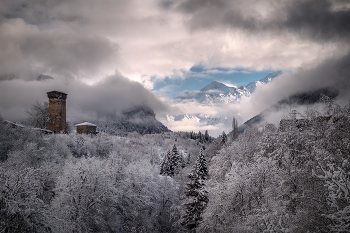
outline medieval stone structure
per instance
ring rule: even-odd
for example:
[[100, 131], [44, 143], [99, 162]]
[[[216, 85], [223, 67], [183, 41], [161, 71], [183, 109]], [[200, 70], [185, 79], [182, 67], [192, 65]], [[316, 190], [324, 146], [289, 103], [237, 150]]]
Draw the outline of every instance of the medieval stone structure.
[[96, 125], [93, 124], [88, 122], [83, 122], [85, 123], [81, 123], [76, 125], [76, 129], [78, 134], [97, 134], [96, 129]]
[[48, 124], [48, 129], [52, 131], [57, 134], [58, 133], [65, 133], [66, 131], [66, 104], [67, 94], [62, 92], [56, 91], [50, 91], [52, 92], [47, 92], [47, 93], [49, 100], [49, 116], [50, 118]]

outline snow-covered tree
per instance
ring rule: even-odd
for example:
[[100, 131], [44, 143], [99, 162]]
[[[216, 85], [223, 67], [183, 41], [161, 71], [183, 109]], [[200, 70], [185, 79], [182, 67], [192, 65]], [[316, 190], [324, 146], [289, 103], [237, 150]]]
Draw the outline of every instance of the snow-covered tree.
[[178, 151], [176, 144], [174, 144], [171, 151], [169, 149], [167, 152], [160, 166], [160, 174], [170, 176], [174, 176], [174, 175], [179, 173], [184, 164], [184, 161], [182, 156]]
[[202, 214], [209, 201], [207, 189], [206, 191], [205, 186], [204, 180], [208, 179], [208, 169], [206, 161], [205, 156], [202, 149], [201, 149], [194, 166], [192, 171], [189, 175], [190, 182], [187, 184], [187, 188], [185, 194], [187, 198], [184, 204], [185, 209], [185, 213], [182, 217], [182, 221], [181, 223], [187, 231], [192, 232], [196, 232], [196, 229], [202, 219]]
[[206, 143], [210, 142], [210, 137], [207, 129], [204, 134], [204, 140]]
[[200, 130], [198, 133], [198, 141], [199, 143], [203, 143], [204, 142], [204, 138], [202, 137], [204, 137], [202, 133], [201, 132]]
[[39, 153], [34, 144], [29, 144], [26, 150], [20, 151], [14, 151], [10, 153], [7, 161], [0, 163], [0, 229], [4, 232], [52, 232], [52, 226], [49, 219], [53, 220], [54, 218], [49, 211], [41, 198], [43, 190], [43, 186], [41, 183], [41, 169], [31, 166], [27, 162], [31, 160], [25, 157], [32, 153], [38, 157]]
[[225, 132], [223, 131], [222, 135], [220, 136], [221, 138], [221, 145], [226, 145], [227, 141], [227, 136]]
[[171, 157], [171, 153], [169, 149], [164, 156], [164, 157], [160, 165], [160, 174], [163, 175], [167, 175], [169, 176], [171, 174], [169, 166], [169, 158]]
[[233, 117], [232, 126], [232, 140], [235, 140], [238, 136], [238, 123], [235, 117]]

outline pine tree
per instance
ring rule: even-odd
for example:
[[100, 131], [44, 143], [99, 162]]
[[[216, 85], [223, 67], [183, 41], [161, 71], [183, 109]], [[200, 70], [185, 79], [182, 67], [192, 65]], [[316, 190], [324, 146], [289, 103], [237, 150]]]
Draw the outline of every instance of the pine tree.
[[197, 227], [202, 219], [202, 214], [209, 200], [208, 193], [205, 189], [205, 185], [204, 180], [208, 179], [208, 169], [205, 157], [202, 149], [201, 149], [194, 166], [192, 171], [189, 175], [190, 181], [187, 185], [185, 194], [187, 198], [187, 202], [184, 204], [186, 211], [182, 219], [182, 225], [190, 232], [195, 233]]
[[180, 155], [177, 149], [176, 144], [174, 144], [172, 150], [168, 150], [166, 155], [163, 160], [161, 164], [160, 170], [160, 174], [164, 175], [171, 176], [173, 177], [174, 175], [179, 173], [180, 169], [182, 168], [184, 163], [182, 155]]
[[201, 132], [199, 130], [198, 137], [198, 141], [201, 143], [203, 143], [203, 137]]
[[191, 160], [191, 153], [189, 152], [187, 156], [187, 164], [190, 164]]
[[204, 138], [205, 142], [209, 142], [210, 141], [210, 137], [208, 133], [208, 130], [206, 130], [204, 136]]
[[238, 123], [236, 119], [234, 118], [236, 117], [233, 117], [232, 128], [232, 140], [235, 140], [238, 136]]
[[170, 166], [172, 170], [172, 176], [179, 173], [179, 171], [182, 167], [183, 163], [183, 160], [182, 155], [180, 155], [176, 146], [176, 144], [173, 145], [171, 156], [170, 159]]
[[225, 145], [227, 142], [227, 136], [225, 132], [223, 131], [222, 135], [221, 136], [221, 145]]
[[195, 166], [196, 171], [195, 171], [199, 179], [204, 180], [206, 180], [208, 177], [208, 168], [204, 153], [202, 148], [201, 148], [198, 156], [196, 162], [196, 168]]
[[163, 175], [169, 175], [169, 172], [170, 174], [168, 163], [169, 165], [169, 159], [171, 155], [171, 152], [168, 150], [161, 163], [160, 168], [160, 174]]

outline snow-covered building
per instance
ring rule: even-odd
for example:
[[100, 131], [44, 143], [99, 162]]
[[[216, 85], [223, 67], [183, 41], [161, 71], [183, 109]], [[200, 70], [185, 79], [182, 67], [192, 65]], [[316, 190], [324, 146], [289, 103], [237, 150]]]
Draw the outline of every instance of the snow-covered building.
[[76, 130], [78, 134], [97, 134], [96, 129], [96, 125], [93, 124], [88, 122], [82, 122], [84, 123], [76, 124]]

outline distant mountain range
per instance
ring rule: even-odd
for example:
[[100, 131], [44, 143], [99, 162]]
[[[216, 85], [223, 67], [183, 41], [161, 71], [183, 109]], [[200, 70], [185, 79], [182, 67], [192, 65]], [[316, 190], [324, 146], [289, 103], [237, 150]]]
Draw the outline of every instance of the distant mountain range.
[[252, 82], [245, 86], [238, 87], [231, 87], [217, 81], [213, 81], [208, 85], [198, 91], [187, 91], [174, 99], [178, 102], [182, 102], [195, 101], [202, 104], [207, 105], [212, 105], [216, 103], [233, 103], [239, 100], [244, 96], [249, 97], [255, 90], [257, 86], [266, 84], [272, 81], [276, 77], [283, 73], [283, 71], [275, 71], [277, 72], [270, 73], [265, 77], [261, 80]]
[[[252, 82], [245, 86], [237, 87], [228, 86], [223, 83], [216, 81], [212, 82], [198, 91], [188, 91], [175, 98], [173, 102], [183, 104], [191, 102], [210, 107], [224, 108], [229, 105], [237, 102], [243, 97], [250, 97], [254, 92], [258, 86], [267, 84], [275, 78], [283, 73], [283, 71], [275, 71], [277, 72], [270, 73], [265, 77], [257, 81]], [[167, 121], [192, 121], [197, 124], [202, 125], [215, 125], [222, 123], [225, 127], [230, 129], [233, 115], [227, 115], [227, 113], [220, 113], [216, 115], [211, 115], [204, 112], [199, 112], [201, 113], [193, 114], [184, 113], [177, 115], [167, 115]]]

